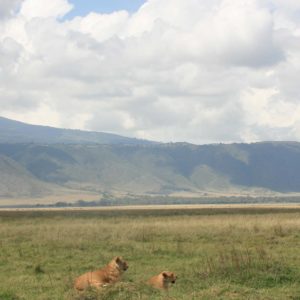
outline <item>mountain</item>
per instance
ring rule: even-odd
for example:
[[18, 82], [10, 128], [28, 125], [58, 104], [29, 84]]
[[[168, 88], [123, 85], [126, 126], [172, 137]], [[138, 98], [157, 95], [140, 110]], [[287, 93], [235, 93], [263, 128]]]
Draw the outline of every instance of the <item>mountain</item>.
[[37, 196], [41, 195], [50, 191], [46, 183], [42, 182], [38, 180], [29, 172], [19, 164], [13, 160], [8, 157], [0, 155], [0, 186], [1, 196], [6, 197], [12, 197], [19, 196], [19, 194], [30, 197]]
[[[51, 145], [31, 144], [0, 144], [0, 151], [0, 197], [4, 198], [8, 195], [23, 197], [25, 191], [30, 188], [32, 196], [41, 196], [40, 188], [35, 191], [31, 187], [36, 180], [40, 184], [36, 185], [41, 188], [41, 183], [62, 188], [101, 195], [107, 193], [117, 194], [154, 195], [170, 195], [183, 194], [203, 195], [207, 194], [234, 195], [270, 195], [278, 193], [300, 193], [300, 143], [273, 143], [269, 143], [218, 145], [206, 145], [200, 146], [185, 144], [143, 145], [104, 145], [62, 144]], [[5, 184], [3, 173], [12, 182], [10, 186]]]
[[265, 142], [249, 144], [229, 144], [195, 145], [184, 143], [161, 144], [107, 134], [51, 128], [24, 124], [2, 118], [0, 124], [0, 204], [18, 198], [48, 198], [54, 195], [60, 195], [60, 200], [89, 199], [98, 199], [103, 195], [110, 194], [116, 197], [124, 195], [173, 196], [195, 196], [246, 195], [272, 196], [287, 193], [300, 193], [300, 142]]
[[0, 117], [0, 143], [35, 143], [56, 144], [60, 143], [65, 144], [129, 144], [138, 145], [151, 144], [154, 142], [138, 139], [125, 137], [113, 134], [107, 133], [88, 131], [55, 128], [46, 126], [32, 125], [17, 121], [11, 120], [6, 118]]

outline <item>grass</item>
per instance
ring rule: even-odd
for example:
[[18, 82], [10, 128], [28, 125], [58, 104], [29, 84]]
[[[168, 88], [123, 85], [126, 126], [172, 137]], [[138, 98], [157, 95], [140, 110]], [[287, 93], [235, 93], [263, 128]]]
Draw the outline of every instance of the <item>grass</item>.
[[[300, 208], [255, 208], [227, 207], [225, 208], [147, 210], [143, 209], [64, 211], [0, 211], [0, 300], [7, 300], [51, 300], [86, 300], [99, 299], [103, 300], [118, 299], [153, 300], [160, 299], [300, 299]], [[89, 290], [84, 293], [79, 294], [73, 290], [72, 283], [75, 277], [85, 272], [105, 265], [112, 257], [120, 254], [128, 261], [129, 267], [121, 282], [101, 291]], [[164, 270], [169, 270], [178, 274], [178, 280], [168, 293], [155, 290], [145, 284], [146, 279]]]

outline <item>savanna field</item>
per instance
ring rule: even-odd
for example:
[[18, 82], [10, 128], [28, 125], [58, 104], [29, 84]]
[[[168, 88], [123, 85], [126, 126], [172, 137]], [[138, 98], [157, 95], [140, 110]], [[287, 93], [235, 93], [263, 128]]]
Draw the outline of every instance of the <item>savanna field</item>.
[[[244, 207], [240, 206], [224, 207], [183, 208], [143, 209], [43, 211], [0, 211], [0, 300], [48, 300], [136, 299], [269, 299], [300, 299], [300, 206], [277, 207]], [[90, 290], [80, 294], [73, 289], [73, 279], [85, 272], [105, 266], [115, 256], [121, 256], [128, 261], [129, 267], [119, 283], [113, 286], [104, 288], [100, 291]], [[166, 292], [156, 290], [145, 284], [149, 277], [166, 270], [177, 273], [178, 281]]]

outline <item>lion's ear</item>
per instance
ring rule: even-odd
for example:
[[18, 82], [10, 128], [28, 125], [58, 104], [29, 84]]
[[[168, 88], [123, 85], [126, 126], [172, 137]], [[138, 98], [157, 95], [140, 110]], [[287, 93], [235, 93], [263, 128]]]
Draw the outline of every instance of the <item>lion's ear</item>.
[[118, 264], [121, 260], [119, 256], [118, 255], [115, 259], [115, 260]]
[[168, 276], [169, 275], [165, 272], [162, 273], [162, 274], [164, 278], [167, 278]]

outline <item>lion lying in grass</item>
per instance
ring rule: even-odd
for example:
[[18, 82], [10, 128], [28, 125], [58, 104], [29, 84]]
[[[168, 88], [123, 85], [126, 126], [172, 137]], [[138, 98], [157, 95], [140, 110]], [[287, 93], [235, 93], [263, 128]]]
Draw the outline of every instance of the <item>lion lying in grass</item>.
[[100, 288], [109, 284], [112, 284], [120, 280], [121, 276], [128, 268], [127, 262], [120, 257], [115, 257], [109, 264], [102, 268], [94, 271], [88, 272], [82, 275], [75, 279], [74, 287], [79, 291], [85, 290], [86, 288], [91, 287]]
[[167, 290], [168, 289], [170, 284], [174, 284], [176, 282], [177, 276], [172, 272], [164, 271], [157, 275], [152, 277], [148, 280], [148, 284], [155, 288]]

